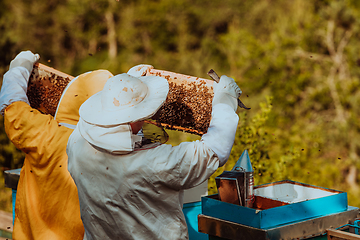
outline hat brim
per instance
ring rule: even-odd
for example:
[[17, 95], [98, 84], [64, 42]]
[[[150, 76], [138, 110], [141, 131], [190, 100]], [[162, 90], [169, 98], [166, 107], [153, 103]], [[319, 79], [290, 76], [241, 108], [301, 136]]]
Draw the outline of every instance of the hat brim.
[[152, 116], [156, 113], [165, 101], [169, 90], [169, 85], [166, 79], [158, 76], [144, 76], [138, 78], [148, 86], [148, 92], [145, 98], [139, 103], [117, 111], [107, 111], [103, 109], [101, 102], [101, 91], [91, 97], [81, 105], [79, 112], [81, 118], [85, 121], [92, 124], [105, 126], [109, 126], [139, 121], [150, 118]]

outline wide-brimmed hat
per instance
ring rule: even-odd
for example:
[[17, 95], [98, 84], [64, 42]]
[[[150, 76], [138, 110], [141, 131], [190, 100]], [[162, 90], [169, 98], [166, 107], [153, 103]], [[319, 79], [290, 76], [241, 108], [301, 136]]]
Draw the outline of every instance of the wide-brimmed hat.
[[64, 90], [58, 104], [54, 119], [58, 121], [62, 125], [68, 126], [74, 129], [79, 120], [79, 109], [82, 104], [91, 96], [101, 91], [109, 78], [113, 77], [113, 74], [106, 70], [98, 70], [82, 74], [72, 80], [71, 81]]
[[169, 90], [169, 86], [167, 80], [164, 78], [156, 76], [151, 76], [135, 77], [125, 73], [110, 78], [106, 83], [102, 91], [94, 95], [84, 102], [79, 111], [81, 118], [85, 121], [94, 125], [109, 126], [138, 121], [149, 118], [155, 114], [165, 101]]

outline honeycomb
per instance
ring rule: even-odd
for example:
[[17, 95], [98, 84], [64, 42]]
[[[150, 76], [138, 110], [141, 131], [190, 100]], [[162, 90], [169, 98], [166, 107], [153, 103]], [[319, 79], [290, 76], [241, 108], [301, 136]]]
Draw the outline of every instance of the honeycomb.
[[[200, 79], [196, 81], [188, 81], [185, 79], [180, 80], [172, 76], [156, 73], [154, 74], [166, 78], [169, 83], [169, 93], [165, 102], [156, 114], [151, 118], [151, 122], [169, 129], [183, 131], [194, 134], [201, 135], [207, 132], [211, 120], [212, 102], [213, 95], [212, 88], [207, 85], [205, 81]], [[73, 77], [50, 68], [44, 65], [39, 64], [34, 66], [33, 71], [30, 77], [27, 94], [31, 106], [46, 114], [55, 115], [57, 106], [61, 97], [62, 93], [67, 85]], [[177, 76], [185, 76], [187, 75], [175, 74]]]
[[70, 77], [64, 77], [52, 72], [42, 69], [39, 65], [35, 65], [29, 79], [27, 94], [30, 104], [30, 106], [46, 114], [55, 115], [57, 106], [61, 97], [62, 93], [67, 85], [71, 81]]
[[210, 123], [212, 107], [212, 100], [213, 94], [208, 91], [208, 88], [204, 82], [200, 80], [199, 83], [191, 82], [185, 86], [185, 84], [177, 84], [169, 81], [169, 93], [165, 103], [159, 110], [156, 115], [151, 118], [154, 120], [161, 123], [166, 128], [175, 130], [179, 130], [200, 135], [206, 133]]

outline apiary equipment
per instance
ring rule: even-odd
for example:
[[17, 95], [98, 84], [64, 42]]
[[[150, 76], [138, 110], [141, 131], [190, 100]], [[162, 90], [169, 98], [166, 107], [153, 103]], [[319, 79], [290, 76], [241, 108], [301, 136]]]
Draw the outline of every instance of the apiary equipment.
[[[220, 78], [212, 68], [208, 73], [208, 74], [215, 82], [219, 83], [220, 79]], [[238, 106], [247, 110], [252, 109], [247, 107], [241, 102], [241, 100], [239, 98], [237, 100]]]
[[4, 173], [5, 187], [13, 189], [12, 190], [12, 206], [13, 222], [14, 224], [15, 214], [15, 206], [17, 190], [17, 187], [20, 176], [20, 173], [21, 169], [19, 168], [20, 169], [16, 169], [8, 170], [4, 171]]
[[217, 237], [212, 239], [277, 239], [304, 239], [322, 235], [329, 228], [336, 228], [344, 225], [358, 217], [360, 209], [347, 205], [347, 192], [345, 192], [329, 189], [293, 181], [289, 180], [285, 180], [277, 182], [255, 186], [254, 189], [254, 203], [252, 208], [247, 207], [220, 201], [218, 194], [202, 197], [202, 213], [199, 217], [198, 222], [200, 232], [206, 233], [210, 236]]
[[[160, 125], [167, 129], [178, 130], [198, 135], [206, 133], [210, 123], [212, 106], [213, 90], [212, 88], [214, 81], [207, 79], [156, 69], [150, 69], [144, 73], [144, 76], [159, 76], [168, 80], [169, 84], [169, 93], [165, 102], [156, 115], [146, 121]], [[74, 77], [40, 63], [36, 63], [30, 77], [27, 95], [31, 106], [46, 114], [54, 115], [62, 93], [66, 86]]]
[[231, 171], [224, 171], [222, 174], [215, 178], [216, 183], [219, 195], [219, 199], [224, 202], [235, 204], [247, 207], [252, 207], [254, 199], [253, 194], [253, 169], [250, 160], [249, 155], [247, 150], [245, 150], [240, 157]]
[[56, 109], [62, 93], [67, 85], [74, 77], [72, 76], [40, 63], [36, 63], [33, 68], [32, 72], [30, 76], [28, 85], [27, 94], [30, 104], [34, 108], [44, 113], [49, 114], [53, 116], [55, 115]]
[[214, 81], [207, 79], [156, 69], [148, 69], [144, 76], [159, 76], [168, 80], [169, 84], [169, 93], [165, 102], [163, 105], [152, 119], [154, 120], [162, 126], [168, 129], [179, 130], [199, 135], [206, 133], [210, 123], [211, 117], [213, 93], [213, 85]]

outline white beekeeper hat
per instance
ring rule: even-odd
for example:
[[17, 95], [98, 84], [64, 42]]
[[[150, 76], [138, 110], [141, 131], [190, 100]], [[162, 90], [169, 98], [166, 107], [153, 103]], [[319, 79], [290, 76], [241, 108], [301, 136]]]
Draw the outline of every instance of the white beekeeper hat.
[[169, 86], [166, 79], [158, 76], [149, 76], [135, 77], [125, 73], [123, 73], [110, 78], [109, 78], [104, 87], [103, 90], [92, 96], [81, 105], [79, 112], [81, 118], [85, 121], [91, 124], [105, 126], [110, 126], [139, 121], [149, 118], [155, 114], [165, 101], [169, 90]]

